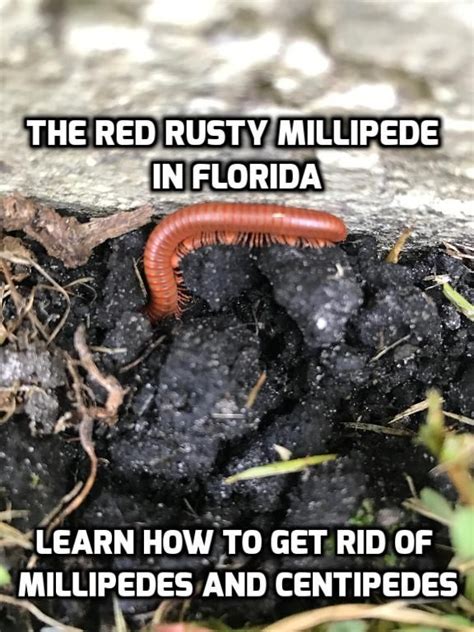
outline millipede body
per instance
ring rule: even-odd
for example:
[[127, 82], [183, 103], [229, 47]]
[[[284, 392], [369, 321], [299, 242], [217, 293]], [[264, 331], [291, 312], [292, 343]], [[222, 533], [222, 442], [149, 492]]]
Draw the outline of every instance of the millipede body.
[[343, 221], [330, 213], [315, 210], [271, 204], [208, 202], [184, 207], [167, 216], [154, 228], [147, 241], [144, 254], [144, 268], [151, 299], [145, 311], [153, 321], [169, 316], [178, 316], [187, 298], [179, 265], [182, 257], [200, 247], [215, 244], [260, 246], [275, 243], [299, 246], [320, 247], [344, 240], [348, 232]]

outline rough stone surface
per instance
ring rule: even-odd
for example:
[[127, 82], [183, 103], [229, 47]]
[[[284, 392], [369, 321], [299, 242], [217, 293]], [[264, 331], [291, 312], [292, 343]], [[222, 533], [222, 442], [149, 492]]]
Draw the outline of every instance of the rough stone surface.
[[[2, 488], [0, 497], [3, 505], [6, 497], [17, 510], [27, 510], [21, 518], [19, 527], [33, 528], [57, 505], [57, 501], [68, 491], [68, 474], [74, 464], [74, 450], [55, 436], [39, 439], [33, 439], [27, 424], [17, 420], [12, 424], [5, 424], [0, 427], [0, 461]], [[8, 485], [8, 494], [4, 491]]]
[[291, 249], [278, 246], [274, 246], [263, 251], [260, 256], [260, 267], [267, 276], [273, 288], [276, 301], [286, 309], [288, 313], [299, 325], [304, 334], [308, 345], [316, 348], [322, 345], [327, 345], [340, 341], [343, 336], [345, 326], [352, 314], [356, 313], [362, 302], [362, 293], [348, 264], [347, 258], [341, 250], [332, 249], [327, 252], [320, 250]]
[[[2, 0], [2, 94], [0, 169], [0, 194], [17, 190], [57, 206], [91, 214], [104, 214], [152, 200], [161, 214], [179, 205], [204, 199], [273, 200], [339, 211], [352, 230], [362, 227], [392, 242], [402, 225], [416, 224], [415, 240], [430, 241], [448, 238], [466, 243], [472, 233], [472, 191], [473, 167], [472, 105], [473, 89], [472, 4], [462, 0], [369, 2], [350, 0], [288, 3], [281, 0], [186, 1], [104, 2], [99, 5], [69, 1], [51, 2]], [[444, 145], [439, 150], [318, 150], [326, 185], [325, 193], [266, 194], [216, 193], [149, 194], [148, 164], [151, 159], [212, 157], [230, 159], [230, 150], [164, 150], [158, 146], [148, 150], [30, 150], [22, 123], [23, 115], [148, 116], [242, 113], [326, 115], [345, 114], [384, 116], [436, 114], [443, 117]], [[276, 151], [271, 146], [251, 157], [312, 158], [314, 152]]]
[[37, 349], [30, 349], [22, 351], [11, 351], [4, 348], [0, 349], [0, 386], [7, 388], [12, 387], [15, 382], [48, 388], [54, 388], [65, 384], [65, 371], [63, 361], [58, 353], [53, 353], [39, 346]]
[[[111, 453], [118, 466], [128, 472], [130, 466], [127, 456], [132, 444], [139, 448], [141, 459], [138, 469], [147, 472], [156, 478], [161, 475], [167, 478], [170, 471], [170, 463], [177, 458], [180, 477], [187, 479], [208, 474], [224, 441], [238, 438], [259, 425], [258, 412], [249, 413], [245, 408], [246, 395], [258, 377], [258, 346], [256, 337], [250, 337], [237, 321], [231, 321], [227, 318], [217, 317], [206, 323], [193, 322], [189, 330], [182, 329], [180, 338], [174, 346], [160, 372], [161, 383], [154, 397], [154, 420], [159, 419], [161, 424], [152, 423], [160, 448], [142, 439], [142, 421], [138, 418], [133, 429], [128, 429], [118, 439]], [[212, 439], [209, 443], [209, 429], [212, 429]], [[183, 362], [186, 367], [184, 372], [180, 373]], [[226, 358], [226, 366], [222, 362], [222, 358]], [[204, 387], [199, 386], [202, 378]], [[190, 360], [194, 353], [196, 360]]]

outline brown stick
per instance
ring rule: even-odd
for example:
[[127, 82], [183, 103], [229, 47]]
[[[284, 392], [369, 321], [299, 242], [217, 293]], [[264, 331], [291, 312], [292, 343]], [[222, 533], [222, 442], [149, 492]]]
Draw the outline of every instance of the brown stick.
[[74, 335], [74, 345], [83, 368], [87, 371], [92, 379], [106, 390], [108, 394], [106, 402], [104, 407], [88, 407], [88, 414], [93, 417], [102, 420], [111, 425], [117, 420], [118, 410], [123, 402], [125, 392], [118, 380], [113, 375], [103, 375], [100, 371], [95, 363], [91, 352], [87, 345], [85, 334], [85, 328], [82, 323], [77, 329]]
[[0, 231], [22, 231], [27, 235], [41, 244], [49, 254], [61, 260], [66, 267], [75, 267], [85, 264], [91, 255], [94, 248], [109, 239], [118, 237], [126, 233], [139, 228], [150, 222], [154, 209], [151, 204], [146, 204], [130, 211], [122, 211], [106, 217], [92, 219], [85, 223], [81, 223], [74, 217], [63, 217], [53, 209], [35, 202], [17, 193], [0, 199]]

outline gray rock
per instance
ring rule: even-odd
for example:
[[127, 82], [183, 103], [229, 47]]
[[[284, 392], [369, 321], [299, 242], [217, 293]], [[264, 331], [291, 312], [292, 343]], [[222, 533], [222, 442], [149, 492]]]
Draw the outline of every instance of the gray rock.
[[45, 349], [36, 349], [34, 347], [23, 351], [14, 351], [8, 348], [0, 348], [0, 386], [5, 388], [12, 387], [17, 383], [22, 385], [37, 386], [44, 388], [55, 388], [66, 383], [65, 369], [64, 362], [58, 353], [53, 353]]
[[25, 406], [25, 412], [30, 419], [30, 428], [33, 435], [38, 434], [51, 434], [54, 430], [54, 426], [59, 417], [59, 404], [57, 398], [47, 392], [32, 390], [27, 396]]
[[[240, 0], [195, 2], [151, 0], [143, 2], [104, 2], [99, 6], [71, 1], [38, 4], [20, 0], [2, 2], [3, 96], [1, 109], [0, 195], [16, 190], [57, 206], [89, 215], [105, 214], [153, 200], [158, 213], [166, 213], [180, 205], [210, 199], [276, 201], [338, 211], [352, 230], [363, 228], [376, 233], [387, 242], [393, 242], [404, 225], [415, 225], [414, 241], [449, 239], [472, 244], [472, 182], [474, 175], [472, 160], [472, 20], [468, 3], [413, 1], [369, 3], [359, 0], [287, 3], [280, 0]], [[149, 116], [241, 113], [325, 115], [335, 114], [443, 116], [444, 146], [435, 150], [318, 150], [326, 187], [325, 193], [149, 193], [148, 164], [152, 160], [236, 157], [228, 150], [165, 150], [158, 145], [151, 149], [30, 149], [22, 121], [24, 115]], [[312, 158], [314, 151], [275, 150], [270, 143], [262, 152], [251, 151], [252, 158], [278, 159]]]
[[355, 314], [362, 303], [362, 291], [358, 285], [344, 253], [338, 249], [295, 249], [273, 246], [262, 251], [259, 258], [260, 268], [267, 277], [273, 288], [275, 299], [295, 321], [303, 333], [308, 346], [314, 349], [340, 342], [344, 337], [346, 324], [350, 317]]

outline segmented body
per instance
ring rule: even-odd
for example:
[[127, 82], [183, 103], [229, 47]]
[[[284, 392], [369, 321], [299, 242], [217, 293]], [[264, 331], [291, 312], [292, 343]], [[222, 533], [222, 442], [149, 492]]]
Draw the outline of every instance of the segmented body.
[[185, 290], [179, 265], [182, 257], [200, 247], [215, 244], [260, 246], [275, 243], [297, 246], [322, 247], [345, 239], [347, 230], [343, 221], [330, 213], [308, 209], [271, 204], [231, 203], [211, 202], [184, 207], [164, 218], [153, 230], [146, 244], [144, 256], [144, 268], [150, 294], [150, 302], [145, 310], [152, 321], [169, 316], [178, 316], [188, 296]]

